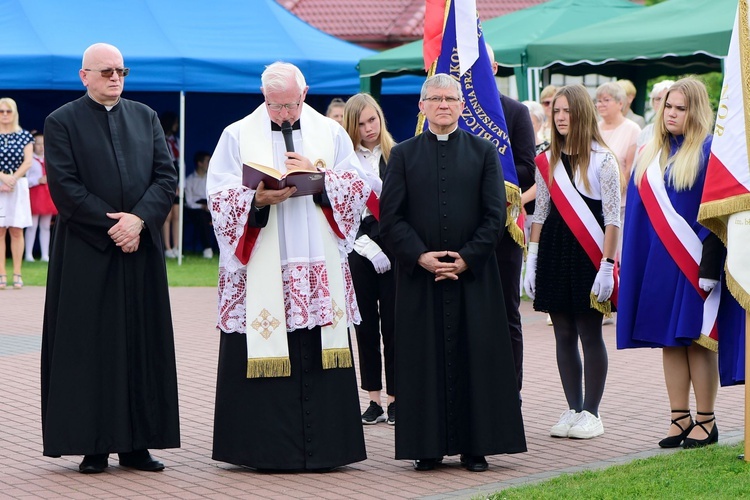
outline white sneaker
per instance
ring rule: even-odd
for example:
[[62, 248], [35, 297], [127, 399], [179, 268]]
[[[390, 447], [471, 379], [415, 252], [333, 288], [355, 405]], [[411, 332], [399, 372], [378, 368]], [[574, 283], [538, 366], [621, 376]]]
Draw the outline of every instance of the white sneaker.
[[568, 437], [578, 439], [590, 439], [602, 435], [604, 432], [603, 424], [601, 418], [595, 416], [589, 412], [584, 410], [579, 414], [580, 416], [573, 426], [572, 425], [568, 432]]
[[204, 249], [203, 253], [203, 257], [207, 259], [212, 259], [213, 257], [213, 251], [211, 247]]
[[553, 437], [568, 437], [570, 428], [578, 419], [580, 415], [574, 409], [570, 409], [563, 412], [560, 417], [558, 423], [553, 426], [550, 431], [550, 435]]
[[164, 255], [168, 258], [177, 258], [177, 254], [175, 250], [173, 249], [167, 249], [169, 250], [165, 250]]

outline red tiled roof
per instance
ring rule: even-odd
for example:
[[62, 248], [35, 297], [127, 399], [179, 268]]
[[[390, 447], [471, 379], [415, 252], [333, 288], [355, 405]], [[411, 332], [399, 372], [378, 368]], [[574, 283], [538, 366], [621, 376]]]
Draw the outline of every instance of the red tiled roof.
[[[422, 38], [425, 0], [275, 0], [281, 5], [301, 19], [320, 30], [342, 39], [367, 46], [381, 46], [396, 45]], [[477, 9], [482, 21], [544, 2], [546, 0], [477, 0]]]

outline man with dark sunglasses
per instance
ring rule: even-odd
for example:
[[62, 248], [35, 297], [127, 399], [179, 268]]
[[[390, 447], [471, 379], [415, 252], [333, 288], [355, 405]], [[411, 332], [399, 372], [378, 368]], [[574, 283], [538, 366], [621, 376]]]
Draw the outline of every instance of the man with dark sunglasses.
[[148, 450], [180, 447], [175, 356], [167, 279], [160, 230], [172, 204], [177, 177], [156, 112], [142, 104], [121, 98], [124, 81], [129, 72], [117, 47], [100, 43], [86, 49], [79, 75], [88, 93], [48, 115], [45, 124], [46, 165], [50, 192], [59, 212], [50, 260], [44, 318], [41, 373], [43, 452], [45, 456], [85, 455], [78, 469], [87, 474], [104, 472], [110, 453], [118, 453], [120, 466], [147, 471], [164, 470], [164, 464], [152, 458]]

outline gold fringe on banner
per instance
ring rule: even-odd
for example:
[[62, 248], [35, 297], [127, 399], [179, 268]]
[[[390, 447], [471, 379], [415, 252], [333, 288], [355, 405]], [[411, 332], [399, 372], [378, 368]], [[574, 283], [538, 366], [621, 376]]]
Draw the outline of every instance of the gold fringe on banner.
[[718, 341], [709, 337], [706, 335], [701, 334], [697, 340], [696, 338], [693, 342], [698, 345], [699, 345], [713, 352], [718, 352]]
[[[418, 114], [418, 118], [416, 127], [415, 132], [415, 136], [420, 135], [424, 130], [425, 120], [425, 116], [420, 111]], [[432, 77], [435, 73], [437, 61], [438, 60], [434, 60], [427, 74], [427, 78]]]
[[607, 300], [604, 302], [598, 302], [596, 294], [590, 293], [590, 307], [602, 313], [606, 318], [610, 318], [612, 316], [612, 312], [611, 301]]
[[351, 352], [349, 348], [336, 348], [332, 349], [324, 349], [322, 353], [322, 364], [324, 369], [341, 368], [349, 368], [353, 366]]
[[279, 358], [249, 358], [247, 368], [247, 378], [285, 377], [291, 376], [291, 363], [289, 357]]
[[525, 248], [525, 239], [523, 230], [516, 223], [521, 207], [521, 193], [520, 188], [506, 181], [505, 184], [507, 207], [506, 228], [513, 239], [517, 244], [523, 248]]
[[750, 295], [734, 278], [728, 271], [725, 265], [725, 271], [726, 281], [727, 287], [732, 295], [737, 301], [745, 310], [750, 312]]
[[698, 221], [717, 235], [726, 245], [727, 229], [726, 225], [727, 221], [726, 217], [738, 212], [750, 210], [750, 194], [744, 194], [732, 197], [701, 204], [698, 215]]

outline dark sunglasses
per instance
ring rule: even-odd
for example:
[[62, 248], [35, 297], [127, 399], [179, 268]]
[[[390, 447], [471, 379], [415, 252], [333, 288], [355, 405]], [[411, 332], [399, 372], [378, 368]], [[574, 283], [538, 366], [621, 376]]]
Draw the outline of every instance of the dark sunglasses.
[[110, 78], [116, 72], [120, 77], [124, 77], [128, 76], [130, 69], [128, 68], [107, 68], [99, 70], [88, 69], [84, 68], [84, 71], [96, 71], [100, 72], [101, 76], [105, 78]]

